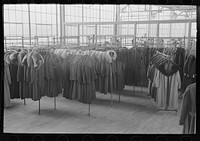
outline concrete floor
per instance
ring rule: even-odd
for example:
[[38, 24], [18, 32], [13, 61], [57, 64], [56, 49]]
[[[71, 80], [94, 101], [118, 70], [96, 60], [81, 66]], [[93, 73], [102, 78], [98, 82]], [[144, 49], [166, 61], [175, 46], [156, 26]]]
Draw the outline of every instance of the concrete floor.
[[[93, 103], [90, 108], [90, 116], [88, 116], [88, 105], [80, 103], [81, 102], [65, 99], [61, 95], [56, 98], [56, 110], [54, 110], [54, 98], [43, 97], [41, 100], [41, 111], [39, 116], [38, 111], [38, 101], [33, 101], [30, 99], [26, 99], [26, 105], [23, 105], [23, 100], [17, 99], [12, 100], [12, 106], [4, 110], [4, 132], [7, 133], [118, 133], [135, 134], [133, 133], [142, 134], [178, 134], [182, 132], [182, 126], [178, 125], [179, 119], [179, 110], [177, 113], [173, 111], [159, 111], [158, 108], [153, 100], [148, 98], [146, 93], [147, 89], [142, 88], [144, 92], [140, 93], [141, 89], [136, 87], [135, 91], [140, 91], [133, 94], [133, 87], [127, 87], [121, 94], [121, 102], [117, 101], [119, 100], [118, 94], [113, 94], [114, 103], [111, 107], [111, 94], [104, 95], [104, 94], [97, 93], [97, 99]], [[179, 99], [179, 106], [181, 102]]]

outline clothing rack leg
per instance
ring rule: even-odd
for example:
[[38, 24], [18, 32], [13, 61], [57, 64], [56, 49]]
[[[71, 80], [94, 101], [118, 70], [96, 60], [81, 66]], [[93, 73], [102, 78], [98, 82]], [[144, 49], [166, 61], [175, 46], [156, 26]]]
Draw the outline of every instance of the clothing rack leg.
[[39, 101], [39, 116], [40, 114], [40, 99]]
[[113, 93], [111, 91], [111, 105], [113, 105]]
[[90, 116], [90, 104], [88, 104], [88, 116]]
[[113, 105], [113, 91], [112, 93], [113, 89], [112, 74], [112, 62], [110, 65], [111, 70], [110, 68], [110, 79], [111, 93], [111, 105]]
[[56, 97], [54, 97], [54, 110], [56, 110]]
[[119, 103], [120, 101], [120, 92], [119, 94]]

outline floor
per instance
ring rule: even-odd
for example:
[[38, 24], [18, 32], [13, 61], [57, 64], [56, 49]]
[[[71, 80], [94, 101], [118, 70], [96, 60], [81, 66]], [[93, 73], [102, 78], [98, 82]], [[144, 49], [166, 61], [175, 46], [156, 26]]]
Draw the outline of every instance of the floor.
[[[182, 126], [178, 125], [180, 108], [177, 113], [174, 111], [160, 111], [153, 100], [147, 96], [147, 88], [135, 88], [135, 92], [133, 94], [133, 87], [127, 86], [121, 94], [119, 103], [119, 94], [113, 94], [113, 104], [111, 104], [111, 94], [104, 95], [104, 94], [97, 93], [97, 98], [90, 107], [90, 116], [88, 116], [89, 105], [80, 103], [76, 101], [65, 99], [61, 95], [56, 98], [56, 110], [54, 110], [54, 98], [43, 97], [40, 102], [41, 110], [39, 116], [39, 101], [33, 101], [30, 99], [26, 99], [26, 106], [23, 100], [17, 99], [12, 100], [12, 106], [4, 110], [4, 132], [7, 133], [74, 133], [118, 133], [135, 134], [133, 133], [142, 134], [179, 134], [182, 130]], [[179, 99], [179, 106], [181, 103], [181, 99]]]

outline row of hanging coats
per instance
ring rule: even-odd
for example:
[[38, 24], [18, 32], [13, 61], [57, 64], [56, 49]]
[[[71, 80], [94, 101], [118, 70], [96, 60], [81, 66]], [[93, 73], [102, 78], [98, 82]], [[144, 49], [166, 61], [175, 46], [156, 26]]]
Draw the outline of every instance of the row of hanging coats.
[[18, 98], [24, 99], [26, 98], [30, 98], [35, 101], [40, 100], [42, 96], [55, 97], [59, 95], [57, 94], [63, 93], [63, 97], [70, 99], [76, 99], [83, 103], [91, 103], [91, 101], [95, 99], [95, 91], [99, 91], [105, 94], [118, 90], [123, 90], [124, 86], [124, 56], [121, 49], [111, 50], [110, 48], [94, 49], [89, 49], [85, 50], [85, 48], [73, 49], [60, 49], [37, 48], [33, 49], [23, 49], [19, 51], [12, 50], [5, 52], [4, 59], [4, 65], [6, 66], [4, 69], [6, 75], [3, 76], [8, 79], [4, 79], [4, 84], [7, 91], [4, 91], [5, 98], [9, 99]]
[[[148, 87], [148, 76], [147, 74], [149, 69], [149, 65], [152, 57], [156, 54], [156, 51], [163, 52], [166, 48], [170, 48], [168, 47], [156, 47], [150, 48], [147, 44], [146, 46], [138, 47], [137, 45], [133, 47], [124, 51], [126, 55], [125, 60], [126, 67], [125, 70], [125, 84], [127, 85], [144, 86]], [[180, 72], [181, 82], [183, 79], [183, 68], [185, 60], [185, 49], [180, 47], [176, 47], [178, 48], [174, 48], [174, 61], [179, 67], [179, 74]]]

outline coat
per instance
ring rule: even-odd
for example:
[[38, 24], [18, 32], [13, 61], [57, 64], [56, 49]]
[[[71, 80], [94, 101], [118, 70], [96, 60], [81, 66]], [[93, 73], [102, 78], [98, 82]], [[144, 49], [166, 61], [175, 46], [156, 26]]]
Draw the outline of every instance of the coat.
[[4, 107], [9, 107], [10, 105], [10, 90], [9, 85], [11, 84], [11, 80], [9, 67], [7, 63], [4, 61]]
[[178, 71], [170, 76], [166, 76], [163, 74], [158, 70], [156, 70], [155, 79], [152, 85], [152, 86], [157, 88], [157, 94], [156, 101], [159, 107], [164, 109], [167, 108], [173, 110], [177, 110], [178, 108], [178, 90], [181, 86], [181, 82], [180, 75], [179, 71]]
[[195, 134], [196, 130], [196, 83], [189, 85], [186, 90], [184, 94], [183, 101], [182, 101], [180, 117], [179, 122], [180, 125], [183, 125], [183, 134]]
[[187, 59], [184, 65], [183, 70], [184, 75], [182, 85], [182, 91], [184, 92], [186, 90], [187, 86], [191, 84], [196, 82], [196, 60], [195, 56], [191, 55], [187, 58]]

